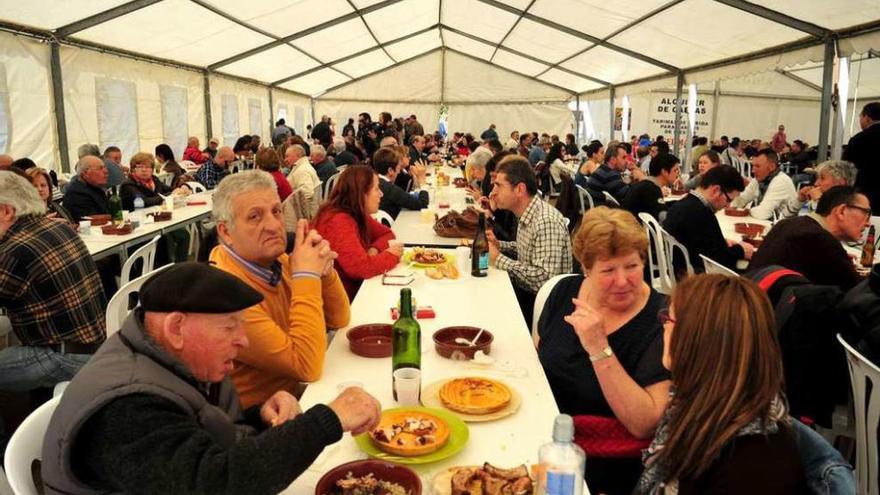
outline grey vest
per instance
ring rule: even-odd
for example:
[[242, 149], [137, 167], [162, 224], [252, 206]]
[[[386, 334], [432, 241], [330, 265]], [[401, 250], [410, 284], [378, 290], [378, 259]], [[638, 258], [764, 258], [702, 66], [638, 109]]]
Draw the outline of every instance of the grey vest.
[[65, 391], [52, 417], [43, 443], [42, 476], [48, 494], [90, 494], [107, 493], [107, 489], [91, 486], [77, 478], [72, 467], [71, 451], [78, 432], [90, 417], [114, 399], [131, 394], [152, 394], [173, 402], [198, 422], [221, 447], [232, 447], [239, 438], [255, 433], [252, 428], [234, 424], [241, 415], [238, 397], [228, 377], [213, 387], [219, 390], [215, 404], [210, 403], [203, 392], [197, 388], [196, 382], [184, 365], [168, 354], [152, 341], [145, 337], [142, 312], [139, 308], [131, 313], [118, 333], [109, 338], [77, 374]]

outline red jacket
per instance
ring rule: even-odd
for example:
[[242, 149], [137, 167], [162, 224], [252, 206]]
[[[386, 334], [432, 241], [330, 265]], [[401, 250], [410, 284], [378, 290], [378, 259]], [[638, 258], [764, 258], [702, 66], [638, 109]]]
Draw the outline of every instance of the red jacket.
[[278, 194], [282, 203], [292, 192], [292, 188], [290, 184], [285, 177], [280, 171], [276, 170], [277, 171], [270, 172], [276, 183], [277, 189]]
[[197, 164], [203, 164], [207, 159], [199, 148], [193, 147], [187, 147], [184, 152], [183, 156], [183, 160], [188, 160], [193, 162]]
[[[367, 221], [368, 245], [361, 240], [356, 222], [349, 214], [336, 210], [332, 210], [324, 213], [316, 219], [314, 227], [338, 255], [335, 265], [349, 298], [353, 299], [363, 280], [379, 275], [395, 267], [399, 261], [399, 257], [386, 251], [389, 241], [395, 239], [393, 232], [387, 227], [368, 216]], [[375, 248], [380, 252], [372, 257], [368, 253], [369, 248]]]

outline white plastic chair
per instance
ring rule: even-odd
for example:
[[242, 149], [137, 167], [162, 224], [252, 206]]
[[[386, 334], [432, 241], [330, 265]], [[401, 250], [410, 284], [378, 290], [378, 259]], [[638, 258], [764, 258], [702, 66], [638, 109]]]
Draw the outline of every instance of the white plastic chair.
[[130, 295], [139, 291], [144, 282], [161, 271], [173, 265], [169, 264], [156, 270], [146, 273], [122, 286], [120, 288], [109, 301], [105, 314], [106, 324], [106, 332], [108, 337], [120, 329], [131, 308], [129, 306]]
[[671, 294], [675, 281], [673, 274], [668, 269], [668, 265], [666, 259], [666, 249], [663, 241], [662, 232], [662, 228], [657, 220], [648, 213], [643, 212], [638, 215], [639, 219], [645, 227], [649, 239], [648, 250], [649, 273], [652, 287], [658, 292], [667, 295]]
[[18, 495], [37, 495], [38, 493], [32, 474], [31, 467], [33, 461], [42, 458], [42, 452], [43, 440], [51, 418], [62, 396], [56, 396], [33, 411], [21, 424], [12, 436], [7, 446], [4, 459], [7, 478], [14, 493]]
[[533, 316], [531, 324], [531, 333], [533, 341], [537, 344], [538, 328], [538, 324], [546, 301], [552, 291], [559, 281], [568, 277], [576, 276], [573, 274], [561, 274], [550, 278], [548, 281], [543, 284], [537, 293], [536, 296], [533, 309]]
[[371, 215], [374, 219], [390, 228], [394, 226], [394, 220], [389, 213], [383, 210], [380, 210], [375, 213]]
[[327, 179], [327, 181], [324, 186], [323, 197], [328, 198], [340, 176], [341, 176], [341, 172], [338, 172], [333, 175]]
[[668, 272], [672, 278], [673, 282], [675, 279], [675, 271], [673, 262], [675, 250], [679, 250], [683, 256], [688, 276], [694, 275], [694, 270], [690, 261], [689, 253], [686, 247], [682, 244], [673, 236], [663, 229], [661, 227], [661, 232], [666, 250], [666, 259]]
[[4, 471], [1, 467], [0, 469], [0, 495], [15, 495], [13, 491], [11, 486], [10, 486]]
[[186, 184], [191, 190], [192, 190], [193, 194], [202, 193], [202, 192], [206, 192], [207, 190], [205, 186], [198, 182], [192, 181], [186, 182]]
[[166, 173], [159, 174], [157, 177], [166, 185], [170, 187], [172, 186], [174, 179], [174, 175], [166, 172]]
[[738, 277], [739, 275], [734, 271], [704, 255], [701, 254], [699, 255], [703, 262], [705, 270], [705, 273], [712, 274], [720, 274], [729, 276]]
[[615, 197], [608, 192], [606, 191], [602, 191], [605, 198], [605, 200], [608, 205], [612, 205], [618, 207], [620, 206], [620, 204]]
[[153, 239], [143, 246], [137, 249], [125, 262], [122, 268], [121, 273], [120, 286], [127, 284], [131, 279], [131, 273], [135, 263], [139, 259], [143, 261], [141, 275], [149, 274], [154, 268], [155, 255], [159, 239], [161, 238], [161, 235], [156, 235]]
[[201, 240], [201, 230], [199, 227], [199, 222], [193, 222], [187, 225], [186, 229], [190, 237], [190, 242], [188, 252], [193, 258], [197, 257], [200, 244]]
[[[592, 197], [587, 190], [583, 187], [579, 185], [575, 185], [579, 197], [580, 211], [581, 215], [585, 214], [587, 210], [595, 207], [594, 202]], [[586, 206], [589, 205], [589, 208]]]
[[[864, 495], [880, 495], [880, 486], [878, 486], [878, 468], [880, 461], [878, 450], [877, 432], [880, 425], [880, 367], [872, 363], [857, 351], [838, 334], [837, 337], [846, 352], [852, 388], [855, 413], [856, 437], [856, 471], [859, 486], [858, 493]], [[868, 397], [868, 382], [870, 381], [872, 389]]]

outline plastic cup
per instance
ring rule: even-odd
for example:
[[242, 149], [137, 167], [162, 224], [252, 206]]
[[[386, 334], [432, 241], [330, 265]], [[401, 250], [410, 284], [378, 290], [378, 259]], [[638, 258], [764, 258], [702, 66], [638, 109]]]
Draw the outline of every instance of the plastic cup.
[[79, 228], [78, 232], [82, 235], [90, 235], [91, 233], [91, 223], [89, 220], [79, 221]]
[[459, 276], [463, 277], [470, 274], [471, 266], [471, 262], [470, 258], [471, 254], [471, 247], [460, 246], [455, 249], [456, 267], [459, 272]]
[[407, 367], [398, 369], [393, 372], [394, 382], [397, 393], [397, 402], [402, 406], [418, 406], [420, 403], [420, 396], [421, 376], [420, 369]]

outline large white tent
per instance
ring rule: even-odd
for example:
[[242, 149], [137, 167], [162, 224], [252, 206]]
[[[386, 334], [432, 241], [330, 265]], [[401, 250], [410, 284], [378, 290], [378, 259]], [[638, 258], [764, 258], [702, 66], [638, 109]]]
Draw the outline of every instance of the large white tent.
[[[785, 121], [794, 135], [826, 143], [831, 129], [832, 85], [848, 77], [848, 102], [880, 97], [875, 56], [880, 46], [880, 3], [875, 0], [770, 0], [757, 4], [739, 0], [255, 0], [30, 0], [0, 0], [0, 131], [0, 151], [33, 158], [43, 166], [67, 170], [80, 143], [118, 144], [126, 156], [164, 141], [179, 151], [186, 136], [216, 136], [226, 143], [245, 133], [267, 136], [273, 120], [283, 116], [298, 132], [323, 113], [342, 123], [362, 111], [417, 115], [427, 128], [434, 128], [442, 108], [452, 130], [479, 132], [494, 121], [502, 134], [518, 129], [610, 137], [616, 108], [631, 108], [630, 129], [641, 133], [661, 121], [683, 118], [675, 103], [688, 84], [695, 84], [710, 121], [698, 133], [763, 134]], [[840, 120], [852, 122], [852, 103]], [[657, 107], [665, 107], [669, 116], [657, 116]], [[851, 67], [837, 61], [853, 56]]]

